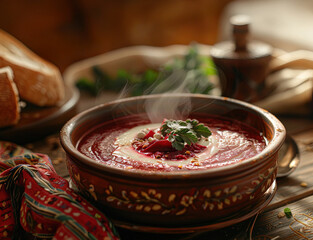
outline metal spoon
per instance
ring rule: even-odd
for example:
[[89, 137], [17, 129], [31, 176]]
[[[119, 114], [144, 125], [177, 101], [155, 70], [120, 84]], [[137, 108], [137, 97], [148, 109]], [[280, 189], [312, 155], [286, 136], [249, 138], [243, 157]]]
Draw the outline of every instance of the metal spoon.
[[287, 134], [285, 141], [278, 154], [278, 168], [277, 177], [279, 178], [287, 176], [293, 172], [296, 169], [300, 162], [300, 155], [299, 150], [297, 144], [293, 138], [289, 135]]

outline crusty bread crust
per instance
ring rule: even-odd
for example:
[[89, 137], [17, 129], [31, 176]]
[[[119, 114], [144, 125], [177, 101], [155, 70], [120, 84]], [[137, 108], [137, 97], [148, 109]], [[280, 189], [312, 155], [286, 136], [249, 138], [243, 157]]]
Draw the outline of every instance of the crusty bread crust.
[[24, 100], [39, 106], [50, 106], [57, 105], [64, 97], [64, 84], [59, 69], [54, 65], [46, 61], [34, 53], [19, 41], [4, 31], [0, 30], [0, 67], [10, 66], [14, 73], [14, 81], [18, 89], [20, 98]]
[[13, 73], [11, 68], [9, 67], [3, 67], [5, 68], [0, 68], [0, 127], [2, 127], [14, 125], [18, 122], [20, 118], [20, 114], [19, 97], [17, 88], [13, 80]]

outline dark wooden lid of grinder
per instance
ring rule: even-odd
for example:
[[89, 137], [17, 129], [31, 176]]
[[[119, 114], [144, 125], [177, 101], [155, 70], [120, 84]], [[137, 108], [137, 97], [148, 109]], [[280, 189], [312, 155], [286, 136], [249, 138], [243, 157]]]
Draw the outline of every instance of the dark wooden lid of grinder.
[[211, 54], [213, 58], [224, 59], [246, 59], [244, 60], [251, 59], [257, 59], [271, 56], [272, 52], [272, 48], [270, 45], [260, 42], [250, 40], [250, 32], [249, 28], [251, 22], [249, 17], [245, 15], [237, 15], [230, 18], [230, 23], [232, 27], [232, 31], [233, 41], [227, 41], [215, 44], [211, 50]]

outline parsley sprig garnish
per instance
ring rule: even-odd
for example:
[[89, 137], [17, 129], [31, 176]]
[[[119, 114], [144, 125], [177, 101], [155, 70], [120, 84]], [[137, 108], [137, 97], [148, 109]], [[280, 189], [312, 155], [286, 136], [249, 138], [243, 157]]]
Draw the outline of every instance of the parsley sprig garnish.
[[209, 137], [211, 134], [211, 132], [208, 127], [207, 127], [201, 123], [200, 124], [198, 120], [192, 119], [194, 120], [188, 119], [186, 121], [178, 120], [165, 120], [160, 129], [163, 136], [168, 136], [168, 141], [172, 142], [172, 147], [180, 151], [184, 148], [185, 144], [190, 145], [191, 145], [198, 142], [199, 141], [201, 137]]

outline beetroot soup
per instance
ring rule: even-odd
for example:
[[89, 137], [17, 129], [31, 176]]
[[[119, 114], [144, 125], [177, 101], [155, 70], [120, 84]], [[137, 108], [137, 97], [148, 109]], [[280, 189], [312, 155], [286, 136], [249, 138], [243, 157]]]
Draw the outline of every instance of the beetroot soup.
[[137, 169], [153, 171], [175, 171], [214, 168], [237, 163], [253, 157], [262, 151], [266, 145], [266, 140], [260, 132], [253, 128], [245, 124], [233, 120], [210, 115], [205, 115], [193, 116], [192, 120], [178, 121], [167, 120], [162, 123], [152, 123], [141, 115], [132, 115], [107, 122], [92, 129], [81, 138], [77, 147], [80, 152], [94, 160], [115, 167], [125, 169]]

